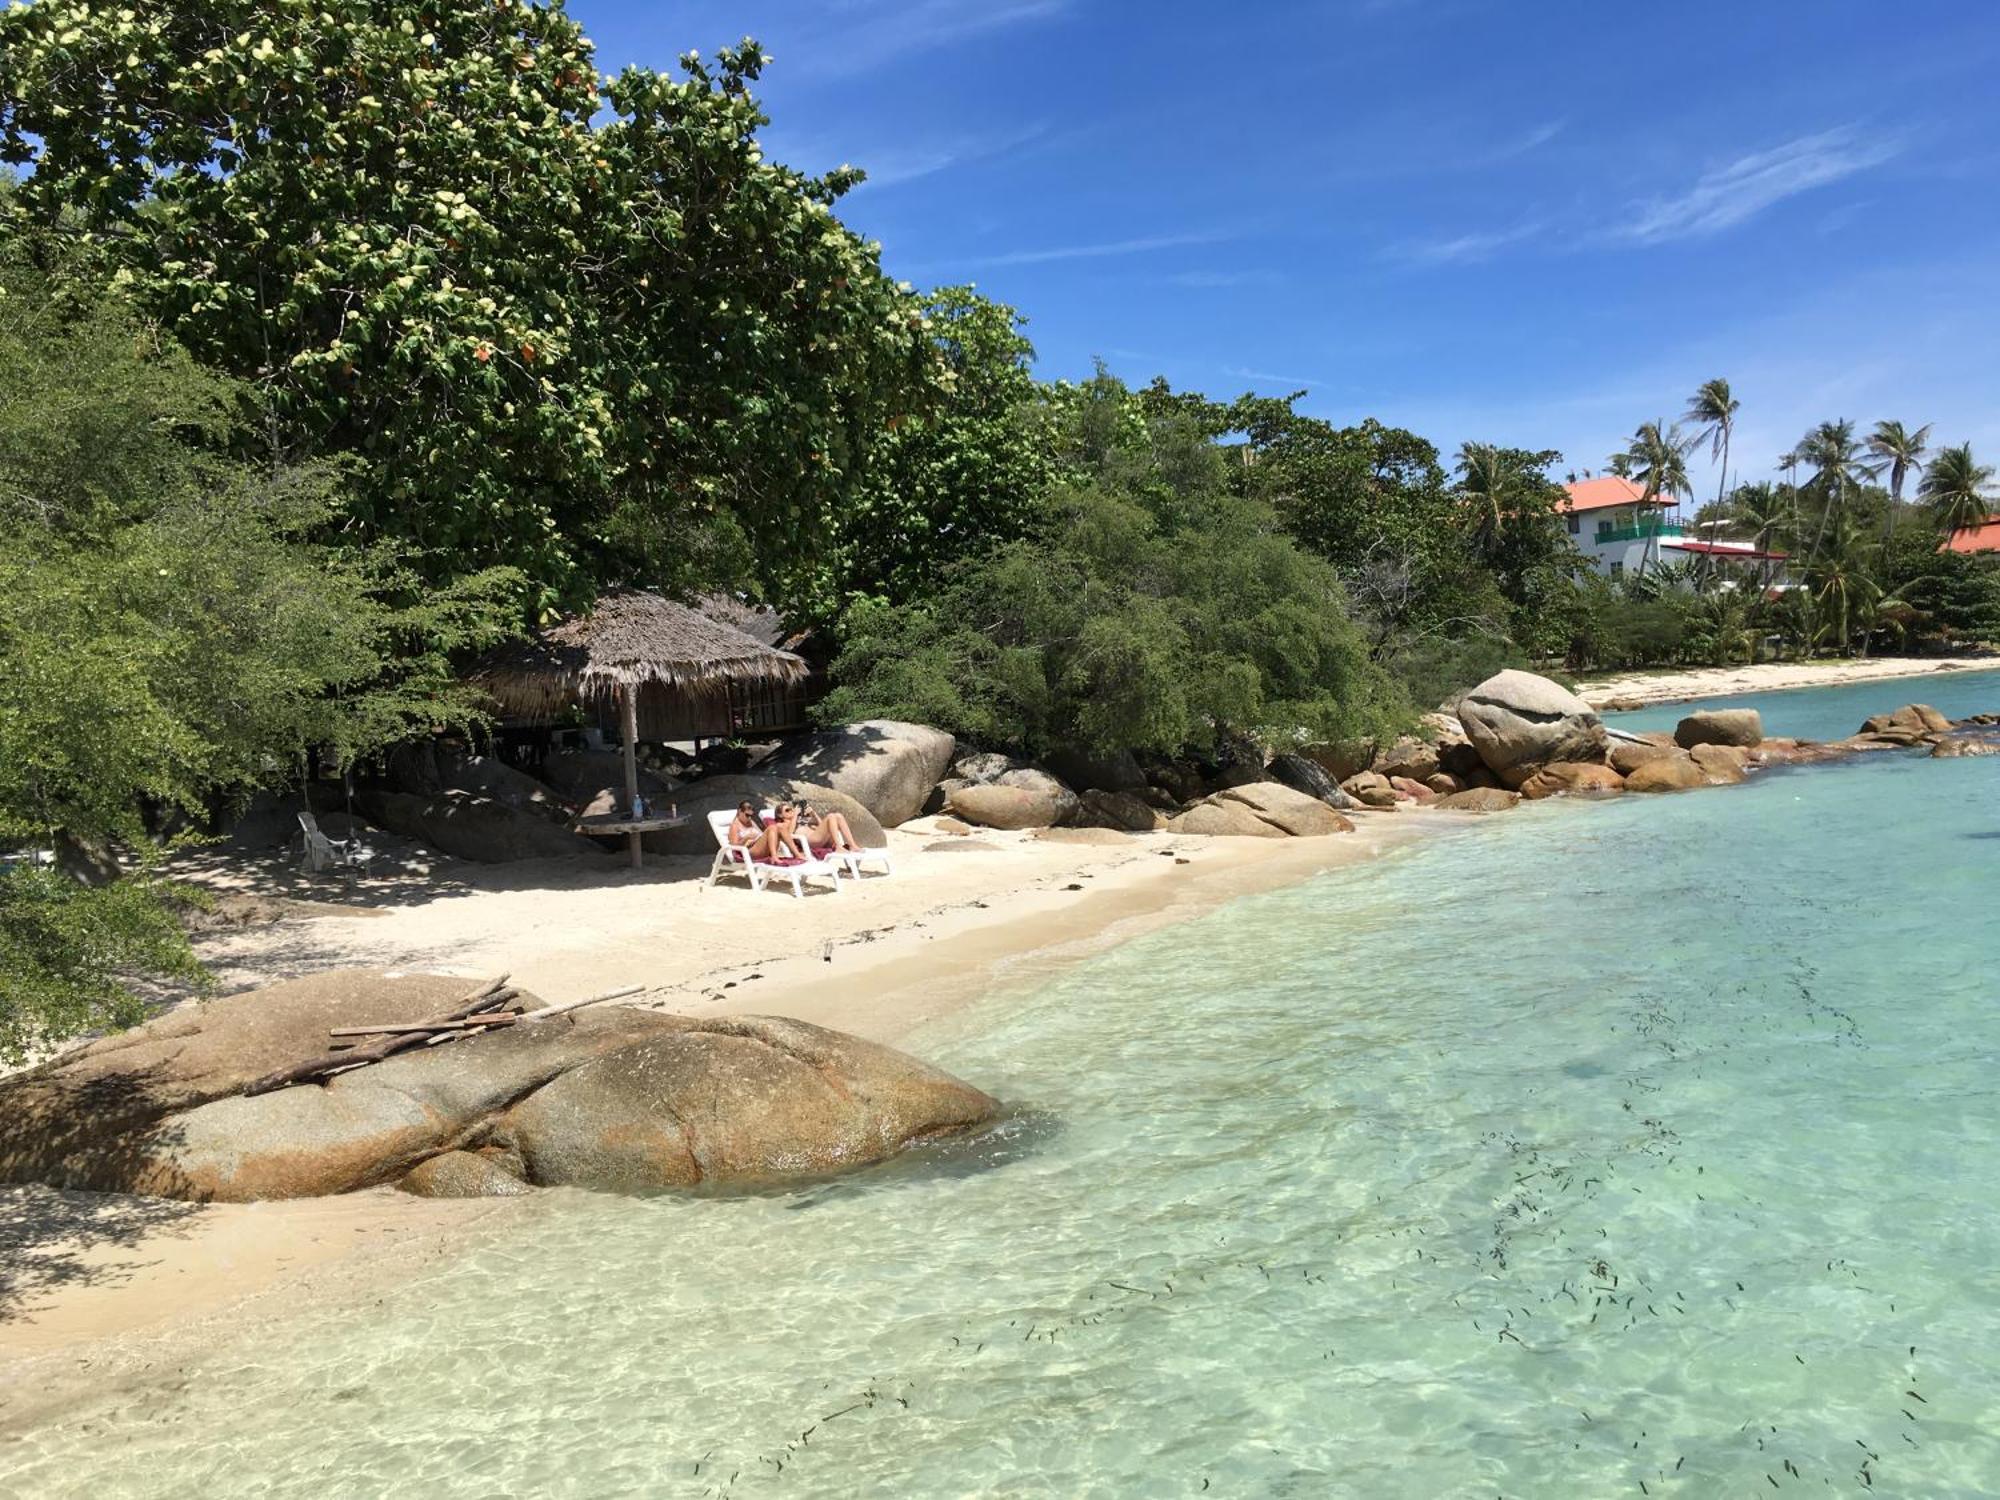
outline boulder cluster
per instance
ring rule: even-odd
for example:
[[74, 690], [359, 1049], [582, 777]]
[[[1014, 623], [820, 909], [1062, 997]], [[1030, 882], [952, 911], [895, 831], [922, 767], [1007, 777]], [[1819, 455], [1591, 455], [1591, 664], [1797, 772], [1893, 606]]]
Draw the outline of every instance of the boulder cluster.
[[467, 981], [354, 969], [299, 979], [181, 1009], [131, 1031], [104, 1038], [0, 1084], [0, 1181], [203, 1201], [241, 1201], [336, 1194], [389, 1183], [430, 1196], [494, 1196], [559, 1185], [618, 1191], [748, 1188], [795, 1182], [881, 1161], [917, 1142], [969, 1131], [996, 1116], [998, 1104], [980, 1090], [889, 1047], [778, 1016], [698, 1019], [613, 1005], [517, 1024], [447, 1046], [421, 1046], [320, 1082], [246, 1094], [265, 1073], [325, 1051], [330, 1028], [405, 1023], [464, 993]]

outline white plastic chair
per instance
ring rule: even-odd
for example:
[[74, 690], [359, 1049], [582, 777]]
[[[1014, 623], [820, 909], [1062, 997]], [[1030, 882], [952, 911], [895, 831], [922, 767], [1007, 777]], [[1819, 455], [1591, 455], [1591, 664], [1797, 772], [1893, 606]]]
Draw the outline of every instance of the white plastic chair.
[[803, 880], [811, 876], [826, 875], [831, 877], [834, 891], [838, 893], [840, 869], [838, 864], [822, 859], [806, 859], [795, 863], [779, 864], [752, 859], [747, 849], [729, 842], [729, 829], [735, 817], [733, 808], [709, 812], [707, 820], [719, 847], [709, 879], [711, 885], [731, 870], [743, 872], [754, 891], [761, 891], [772, 878], [789, 881], [795, 897], [803, 897]]
[[309, 873], [320, 873], [332, 867], [357, 871], [365, 875], [373, 853], [357, 839], [333, 839], [321, 831], [313, 814], [303, 810], [298, 816], [304, 843], [302, 868]]
[[[829, 849], [818, 856], [819, 860], [838, 864], [845, 869], [850, 877], [859, 880], [863, 862], [879, 863], [885, 876], [894, 875], [891, 853], [887, 848], [864, 847], [857, 850], [849, 851]], [[762, 814], [767, 818], [774, 816], [775, 810], [767, 807]]]

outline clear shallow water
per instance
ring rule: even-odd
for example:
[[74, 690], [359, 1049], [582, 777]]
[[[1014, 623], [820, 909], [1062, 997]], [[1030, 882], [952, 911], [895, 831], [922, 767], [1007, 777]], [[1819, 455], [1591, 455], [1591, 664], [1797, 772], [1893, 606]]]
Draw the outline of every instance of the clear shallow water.
[[1798, 689], [1750, 695], [1725, 696], [1604, 715], [1607, 722], [1635, 732], [1673, 729], [1682, 717], [1697, 708], [1755, 707], [1761, 711], [1767, 734], [1819, 740], [1838, 739], [1855, 733], [1867, 717], [1913, 702], [1927, 703], [1956, 720], [1975, 713], [2000, 711], [2000, 673], [1999, 669], [1973, 672], [1948, 672], [1836, 687]]
[[[725, 1202], [543, 1195], [525, 1226], [351, 1309], [308, 1312], [215, 1358], [182, 1387], [121, 1397], [0, 1450], [0, 1490], [27, 1495], [1432, 1496], [1572, 1497], [1864, 1492], [1929, 1497], [1991, 1495], [2000, 1479], [2000, 1235], [1996, 881], [2000, 883], [2000, 761], [1874, 757], [1683, 798], [1531, 807], [1366, 868], [1251, 900], [1118, 949], [1042, 989], [912, 1042], [1027, 1110], [980, 1163], [933, 1158], [800, 1194]], [[1911, 695], [1884, 684], [1852, 720]]]

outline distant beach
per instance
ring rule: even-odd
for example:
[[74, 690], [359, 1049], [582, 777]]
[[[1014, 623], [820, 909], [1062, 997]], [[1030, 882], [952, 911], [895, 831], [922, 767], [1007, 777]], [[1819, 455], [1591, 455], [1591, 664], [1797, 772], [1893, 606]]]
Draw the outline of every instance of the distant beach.
[[2000, 670], [2000, 655], [1942, 658], [1887, 657], [1803, 662], [1776, 662], [1730, 667], [1640, 672], [1580, 682], [1575, 691], [1596, 709], [1612, 710], [1800, 688], [1823, 687], [1951, 672]]

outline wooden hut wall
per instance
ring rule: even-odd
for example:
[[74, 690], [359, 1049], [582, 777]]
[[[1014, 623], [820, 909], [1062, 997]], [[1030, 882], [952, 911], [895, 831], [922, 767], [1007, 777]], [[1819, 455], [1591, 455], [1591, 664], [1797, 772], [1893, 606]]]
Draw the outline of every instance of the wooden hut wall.
[[[757, 736], [806, 727], [808, 709], [824, 689], [818, 678], [798, 683], [732, 683], [716, 693], [695, 694], [654, 686], [641, 690], [637, 705], [638, 735], [644, 742], [680, 742]], [[616, 702], [597, 705], [596, 721], [614, 738], [619, 732], [620, 715]]]

